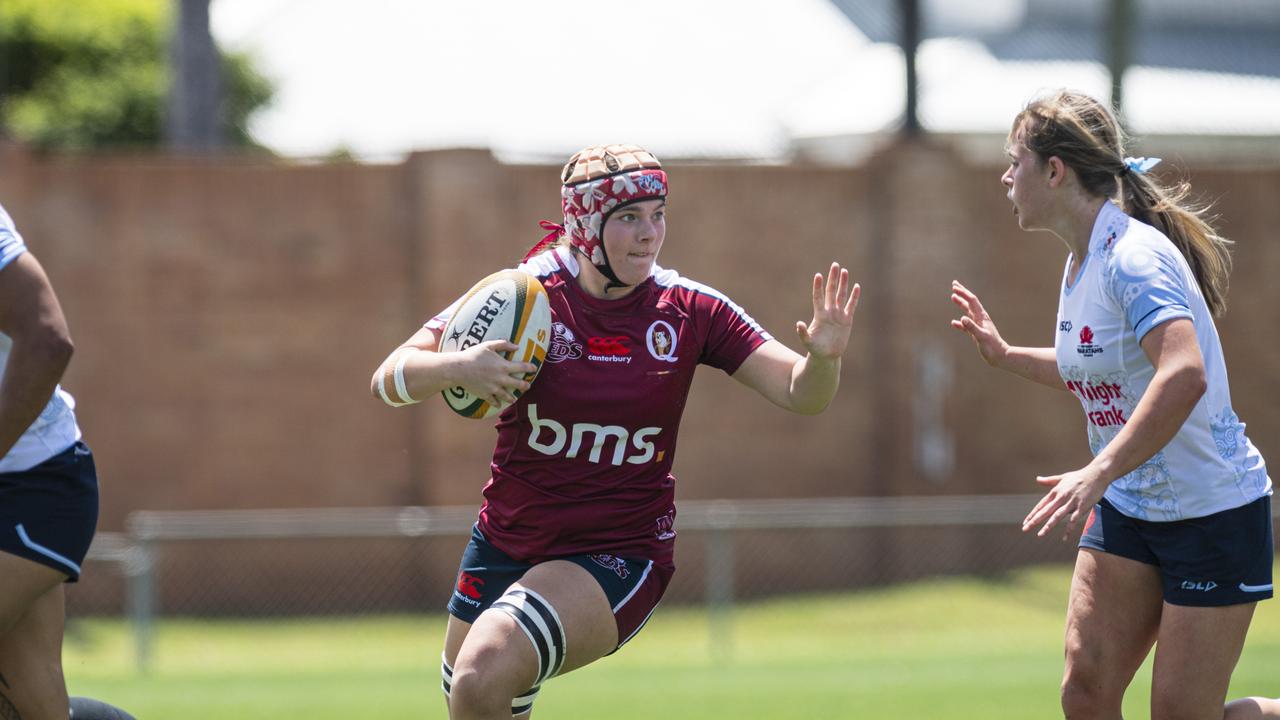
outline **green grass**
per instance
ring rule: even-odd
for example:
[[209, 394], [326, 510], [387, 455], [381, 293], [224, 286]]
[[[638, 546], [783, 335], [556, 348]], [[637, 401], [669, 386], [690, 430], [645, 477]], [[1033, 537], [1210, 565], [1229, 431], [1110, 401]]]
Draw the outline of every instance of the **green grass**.
[[[741, 605], [727, 622], [728, 634], [711, 632], [724, 626], [699, 609], [663, 608], [634, 641], [613, 657], [548, 683], [538, 701], [536, 718], [650, 720], [825, 718], [934, 718], [995, 720], [1058, 717], [1057, 688], [1061, 671], [1061, 638], [1069, 569], [1041, 568], [1013, 573], [999, 580], [945, 579], [862, 593], [805, 597]], [[137, 673], [128, 625], [116, 620], [79, 620], [71, 627], [64, 655], [70, 691], [111, 700], [145, 720], [257, 719], [446, 718], [437, 680], [444, 617], [429, 616], [253, 621], [164, 621], [157, 626], [152, 671]], [[1256, 694], [1280, 695], [1280, 609], [1261, 603], [1232, 686], [1232, 696]], [[1126, 718], [1147, 718], [1150, 666], [1141, 670], [1126, 700]]]

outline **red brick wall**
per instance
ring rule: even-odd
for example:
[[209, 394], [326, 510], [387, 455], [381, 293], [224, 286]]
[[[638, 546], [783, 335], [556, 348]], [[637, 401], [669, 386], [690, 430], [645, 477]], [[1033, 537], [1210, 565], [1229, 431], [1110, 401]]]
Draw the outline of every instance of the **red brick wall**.
[[[483, 150], [422, 153], [396, 166], [297, 166], [250, 160], [185, 160], [151, 156], [37, 157], [0, 147], [0, 196], [56, 284], [79, 348], [64, 384], [77, 396], [84, 430], [98, 457], [104, 486], [103, 528], [120, 529], [129, 510], [476, 503], [494, 437], [489, 423], [457, 419], [436, 399], [395, 411], [368, 397], [369, 376], [387, 352], [476, 279], [516, 260], [541, 236], [536, 220], [558, 217], [557, 167], [497, 165]], [[1009, 341], [1049, 344], [1064, 246], [1051, 235], [1020, 232], [997, 183], [1001, 167], [973, 167], [943, 146], [916, 144], [891, 147], [863, 167], [847, 169], [673, 163], [668, 241], [661, 262], [727, 293], [793, 348], [795, 320], [809, 318], [808, 279], [836, 258], [865, 286], [837, 400], [823, 416], [801, 417], [781, 411], [714, 370], [703, 370], [690, 399], [676, 468], [683, 498], [1014, 492], [1034, 492], [1033, 475], [1071, 468], [1087, 460], [1083, 420], [1073, 397], [986, 369], [964, 336], [950, 329], [949, 281], [958, 277], [980, 293]], [[1280, 367], [1280, 342], [1272, 332], [1280, 287], [1270, 276], [1280, 263], [1271, 229], [1280, 225], [1280, 169], [1191, 169], [1196, 189], [1215, 201], [1237, 246], [1230, 312], [1220, 323], [1232, 375], [1235, 404], [1264, 453], [1280, 453], [1280, 415], [1267, 384]], [[954, 445], [954, 468], [931, 476], [917, 460], [920, 423], [936, 413]], [[930, 352], [948, 376], [934, 406], [922, 398], [920, 359]]]

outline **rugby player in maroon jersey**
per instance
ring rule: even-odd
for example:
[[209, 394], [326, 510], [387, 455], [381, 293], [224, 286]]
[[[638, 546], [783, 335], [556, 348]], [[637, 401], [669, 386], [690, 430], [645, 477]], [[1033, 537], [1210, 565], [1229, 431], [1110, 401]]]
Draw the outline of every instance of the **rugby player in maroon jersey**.
[[[571, 157], [561, 176], [564, 226], [543, 224], [554, 231], [528, 254], [519, 268], [539, 278], [549, 295], [554, 337], [535, 384], [516, 377], [534, 366], [502, 358], [514, 345], [496, 340], [454, 353], [436, 353], [439, 336], [452, 313], [452, 306], [431, 319], [388, 357], [417, 349], [403, 364], [403, 384], [412, 402], [456, 386], [505, 407], [497, 422], [498, 438], [478, 519], [460, 565], [443, 654], [442, 675], [451, 719], [526, 717], [543, 681], [611, 654], [640, 630], [658, 603], [672, 575], [675, 523], [673, 463], [680, 420], [697, 365], [717, 367], [779, 406], [803, 414], [819, 414], [834, 397], [860, 291], [839, 263], [812, 279], [813, 319], [795, 325], [803, 356], [774, 339], [740, 307], [718, 291], [655, 264], [666, 234], [667, 176], [654, 156], [635, 145], [611, 145], [587, 148]], [[379, 367], [371, 390], [378, 397], [377, 379], [387, 368]]]

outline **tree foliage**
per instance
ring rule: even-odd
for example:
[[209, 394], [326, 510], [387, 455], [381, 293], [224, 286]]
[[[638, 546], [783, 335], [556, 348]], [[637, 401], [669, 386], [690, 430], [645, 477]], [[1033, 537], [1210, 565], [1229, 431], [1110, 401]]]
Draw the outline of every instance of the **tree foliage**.
[[[165, 114], [169, 83], [168, 44], [174, 25], [170, 0], [0, 0], [0, 132], [38, 147], [50, 149], [129, 148], [158, 146], [163, 143]], [[245, 55], [221, 52], [227, 143], [239, 147], [255, 146], [245, 127], [251, 113], [271, 100], [273, 89]]]

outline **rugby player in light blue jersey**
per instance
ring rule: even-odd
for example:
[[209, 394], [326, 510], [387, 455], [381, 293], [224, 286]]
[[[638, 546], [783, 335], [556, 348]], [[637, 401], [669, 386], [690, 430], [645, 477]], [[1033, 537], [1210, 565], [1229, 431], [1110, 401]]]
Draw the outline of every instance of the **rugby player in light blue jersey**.
[[[1081, 469], [1036, 479], [1050, 490], [1025, 518], [1022, 529], [1043, 536], [1061, 524], [1068, 538], [1083, 523], [1068, 609], [1062, 707], [1066, 717], [1120, 719], [1123, 695], [1137, 670], [1155, 644], [1151, 705], [1152, 718], [1223, 718], [1225, 698], [1257, 601], [1272, 597], [1272, 486], [1264, 462], [1232, 408], [1223, 353], [1212, 317], [1223, 310], [1230, 261], [1226, 243], [1198, 211], [1183, 204], [1186, 186], [1170, 192], [1146, 173], [1158, 160], [1124, 156], [1122, 130], [1107, 107], [1082, 93], [1061, 91], [1030, 103], [1014, 120], [1007, 144], [1010, 165], [1001, 179], [1022, 229], [1053, 232], [1068, 248], [1052, 348], [1011, 347], [1001, 336], [976, 295], [956, 281], [951, 299], [963, 312], [951, 325], [968, 333], [988, 364], [1076, 395], [1083, 405], [1093, 461]], [[1280, 717], [1280, 702], [1252, 697], [1226, 706], [1226, 719]]]
[[0, 718], [102, 720], [128, 720], [131, 716], [111, 706], [85, 698], [68, 698], [60, 660], [65, 617], [64, 582], [76, 582], [95, 530], [98, 511], [98, 483], [92, 455], [82, 440], [73, 410], [75, 401], [58, 384], [74, 350], [68, 328], [49, 280], [15, 228], [8, 214], [0, 207]]

